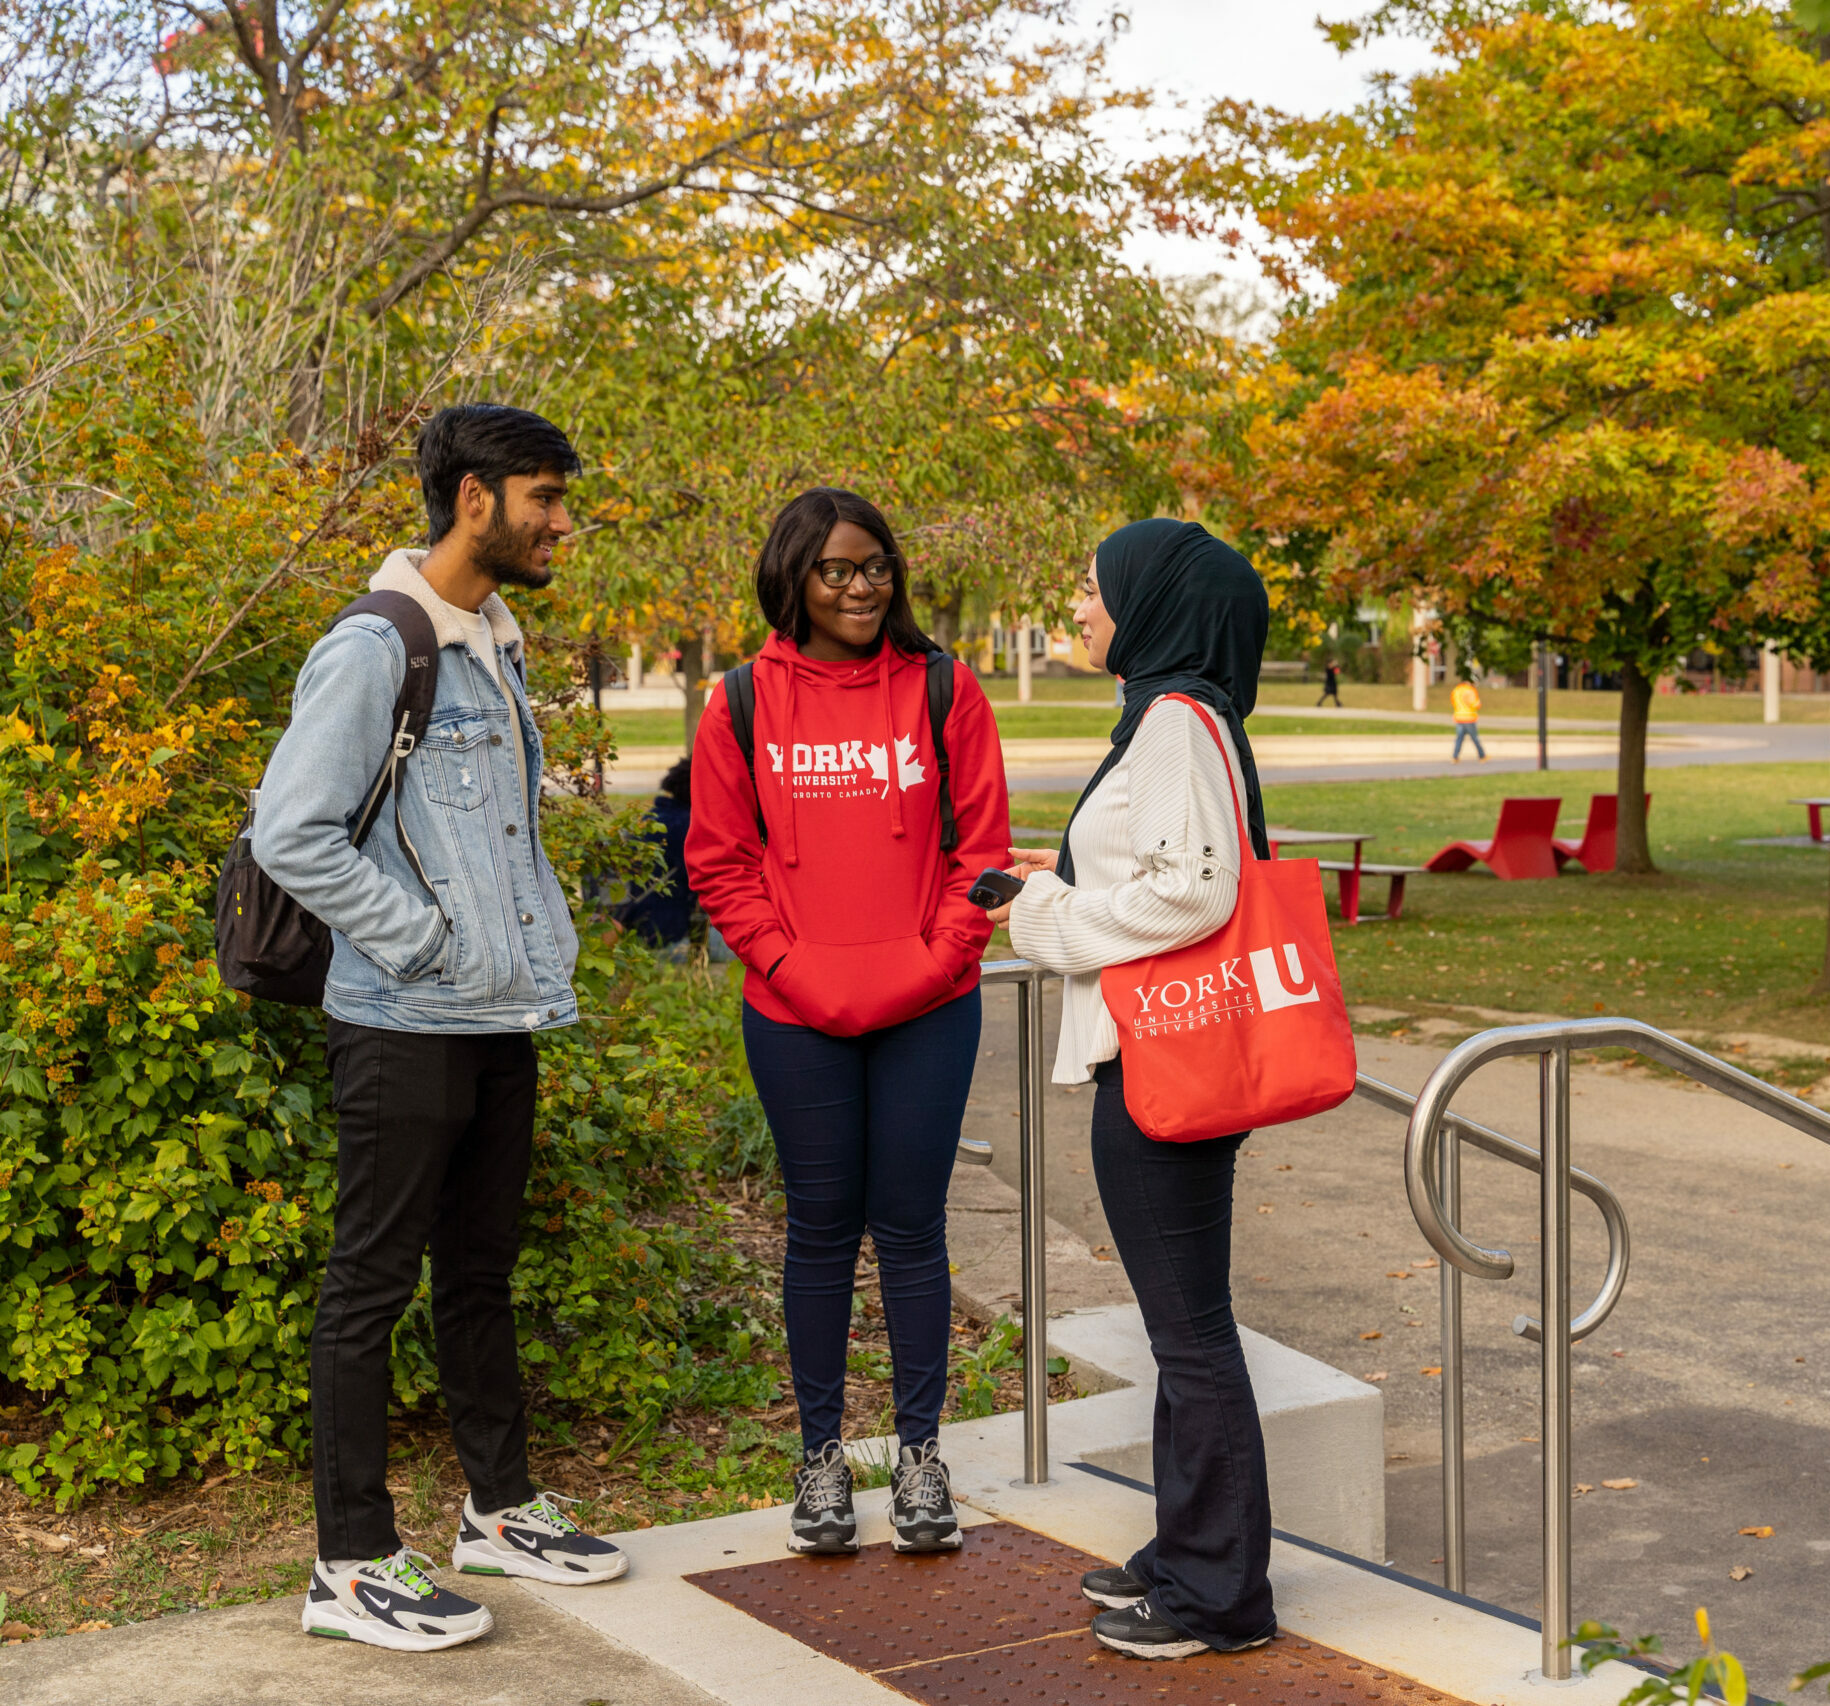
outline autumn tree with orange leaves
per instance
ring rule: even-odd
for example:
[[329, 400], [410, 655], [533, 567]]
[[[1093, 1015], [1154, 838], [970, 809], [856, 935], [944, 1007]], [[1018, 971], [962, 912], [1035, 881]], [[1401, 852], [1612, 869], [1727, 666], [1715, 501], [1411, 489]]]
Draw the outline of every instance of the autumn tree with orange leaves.
[[1830, 453], [1824, 405], [1830, 369], [1830, 73], [1820, 22], [1750, 0], [1646, 0], [1632, 7], [1391, 0], [1363, 24], [1333, 30], [1344, 52], [1370, 32], [1406, 27], [1430, 35], [1441, 67], [1380, 93], [1355, 114], [1310, 120], [1229, 102], [1212, 111], [1204, 156], [1165, 168], [1162, 190], [1259, 221], [1267, 266], [1293, 294], [1271, 360], [1261, 373], [1241, 456], [1199, 470], [1273, 555], [1299, 567], [1318, 596], [1418, 596], [1446, 612], [1544, 637], [1621, 673], [1619, 870], [1652, 871], [1644, 811], [1645, 737], [1654, 680], [1697, 643], [1773, 639], [1795, 654], [1830, 663]]

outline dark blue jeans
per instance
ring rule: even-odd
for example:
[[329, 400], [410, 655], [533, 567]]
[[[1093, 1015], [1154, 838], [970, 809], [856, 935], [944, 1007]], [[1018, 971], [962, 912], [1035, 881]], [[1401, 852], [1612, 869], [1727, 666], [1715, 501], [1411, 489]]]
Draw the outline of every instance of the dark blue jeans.
[[1268, 1569], [1271, 1523], [1263, 1436], [1230, 1296], [1230, 1251], [1235, 1163], [1246, 1133], [1187, 1143], [1157, 1142], [1139, 1130], [1124, 1105], [1122, 1064], [1115, 1060], [1099, 1066], [1092, 1120], [1092, 1156], [1096, 1180], [1114, 1243], [1140, 1306], [1158, 1368], [1153, 1455], [1157, 1533], [1126, 1566], [1152, 1586], [1152, 1599], [1163, 1614], [1193, 1637], [1225, 1648], [1275, 1629]]
[[876, 1250], [892, 1360], [897, 1434], [904, 1445], [919, 1445], [936, 1437], [946, 1389], [952, 1297], [946, 1243], [946, 1197], [978, 1047], [981, 1001], [976, 989], [917, 1019], [848, 1039], [774, 1021], [745, 1006], [742, 1025], [749, 1064], [780, 1157], [787, 1205], [784, 1303], [794, 1388], [807, 1450], [840, 1438], [856, 1258], [868, 1226]]

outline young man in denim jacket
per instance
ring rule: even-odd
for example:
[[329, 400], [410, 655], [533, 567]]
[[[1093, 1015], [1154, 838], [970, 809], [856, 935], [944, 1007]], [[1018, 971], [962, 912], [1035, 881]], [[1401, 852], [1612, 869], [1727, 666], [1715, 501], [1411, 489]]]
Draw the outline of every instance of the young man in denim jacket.
[[537, 833], [542, 747], [525, 692], [522, 636], [497, 589], [549, 584], [555, 547], [572, 530], [563, 497], [580, 462], [565, 435], [538, 415], [498, 405], [446, 408], [424, 427], [417, 449], [432, 549], [393, 551], [369, 584], [421, 603], [439, 643], [435, 705], [423, 740], [398, 771], [399, 822], [425, 873], [425, 884], [386, 825], [355, 850], [349, 833], [391, 750], [393, 707], [407, 667], [406, 645], [388, 620], [367, 613], [345, 620], [314, 646], [296, 683], [292, 719], [264, 775], [252, 842], [261, 867], [335, 935], [323, 1006], [339, 1127], [336, 1232], [320, 1293], [310, 1359], [318, 1556], [302, 1619], [305, 1631], [403, 1650], [433, 1650], [488, 1633], [490, 1611], [431, 1582], [397, 1535], [386, 1481], [390, 1335], [414, 1293], [428, 1246], [440, 1374], [457, 1452], [470, 1484], [452, 1562], [461, 1569], [578, 1584], [621, 1576], [627, 1558], [609, 1542], [586, 1535], [530, 1481], [510, 1285], [530, 1158], [536, 1089], [535, 1031], [574, 1023], [577, 936]]

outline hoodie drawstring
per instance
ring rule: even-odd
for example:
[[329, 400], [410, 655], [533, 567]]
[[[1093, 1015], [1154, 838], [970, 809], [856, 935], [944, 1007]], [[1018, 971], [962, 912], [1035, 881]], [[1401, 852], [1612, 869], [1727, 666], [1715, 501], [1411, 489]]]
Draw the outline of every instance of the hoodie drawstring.
[[890, 657], [892, 646], [886, 633], [880, 642], [878, 674], [889, 784], [888, 794], [891, 810], [891, 832], [894, 837], [903, 838], [905, 834], [901, 804], [900, 760], [894, 730], [890, 686]]
[[786, 807], [785, 817], [784, 858], [790, 869], [798, 866], [797, 822], [792, 769], [792, 744], [795, 725], [796, 694], [799, 672], [797, 661], [790, 659], [787, 666], [788, 686], [783, 758], [786, 766], [782, 781], [782, 791]]

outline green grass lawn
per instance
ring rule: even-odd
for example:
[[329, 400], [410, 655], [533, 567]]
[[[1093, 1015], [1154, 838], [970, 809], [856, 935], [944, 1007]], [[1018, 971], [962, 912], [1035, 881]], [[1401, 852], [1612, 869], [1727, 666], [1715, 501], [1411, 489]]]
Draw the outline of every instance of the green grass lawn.
[[[1026, 705], [994, 700], [994, 710], [1003, 739], [1106, 739], [1119, 713], [1108, 701], [1092, 703], [1033, 703]], [[1284, 717], [1259, 713], [1249, 723], [1253, 735], [1399, 735], [1412, 733], [1443, 734], [1442, 727], [1425, 723], [1407, 724], [1354, 719], [1349, 715], [1326, 719]], [[682, 739], [683, 716], [678, 710], [640, 709], [619, 714], [607, 713], [620, 745], [627, 747], [678, 745]]]
[[[1761, 723], [1763, 702], [1758, 693], [1734, 694], [1654, 694], [1650, 713], [1652, 722]], [[1556, 689], [1548, 694], [1547, 713], [1552, 717], [1584, 718], [1614, 724], [1619, 720], [1620, 694]], [[1341, 683], [1341, 697], [1347, 710], [1411, 711], [1411, 691], [1408, 685]], [[1313, 705], [1320, 690], [1316, 683], [1260, 682], [1257, 704], [1258, 714], [1281, 705]], [[1536, 693], [1524, 688], [1481, 689], [1484, 715], [1536, 716]], [[1787, 722], [1830, 723], [1830, 693], [1783, 696], [1782, 719]], [[1449, 684], [1429, 688], [1428, 710], [1446, 715], [1451, 709]]]
[[[1803, 764], [1663, 768], [1652, 773], [1652, 846], [1661, 872], [1648, 878], [1570, 874], [1553, 881], [1500, 883], [1481, 868], [1463, 875], [1412, 877], [1403, 919], [1393, 926], [1383, 918], [1384, 880], [1368, 879], [1373, 920], [1335, 933], [1336, 951], [1349, 1001], [1414, 1010], [1440, 1004], [1571, 1015], [1614, 1012], [1695, 1031], [1762, 1031], [1815, 1043], [1830, 1043], [1830, 999], [1805, 994], [1822, 964], [1830, 889], [1830, 852], [1812, 848], [1740, 847], [1739, 838], [1803, 833], [1803, 813], [1787, 797], [1824, 790], [1825, 768]], [[1519, 778], [1475, 774], [1442, 779], [1267, 786], [1270, 821], [1298, 828], [1373, 830], [1370, 861], [1420, 864], [1449, 840], [1487, 838], [1503, 795], [1525, 791]], [[1542, 791], [1562, 794], [1565, 826], [1578, 835], [1590, 792], [1612, 787], [1606, 772], [1551, 772]], [[1072, 794], [1017, 793], [1011, 803], [1016, 825], [1059, 833], [1073, 802]]]

